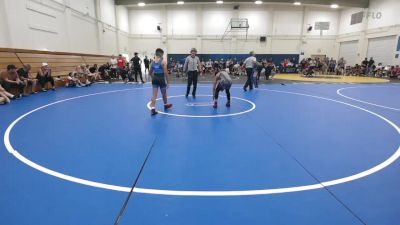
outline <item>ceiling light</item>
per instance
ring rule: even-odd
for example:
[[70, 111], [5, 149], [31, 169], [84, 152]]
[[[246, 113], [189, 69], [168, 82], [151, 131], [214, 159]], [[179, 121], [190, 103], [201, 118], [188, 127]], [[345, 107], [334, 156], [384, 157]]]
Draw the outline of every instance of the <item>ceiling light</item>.
[[260, 1], [255, 1], [255, 4], [262, 4], [264, 2]]
[[179, 5], [183, 5], [184, 3], [184, 1], [178, 1], [177, 4]]
[[298, 5], [297, 6], [301, 5], [301, 2], [294, 2], [294, 5]]
[[217, 4], [223, 4], [223, 1], [216, 1]]
[[340, 6], [337, 4], [332, 4], [330, 7], [334, 9], [338, 8]]
[[142, 7], [146, 5], [144, 2], [139, 2], [137, 5], [140, 7]]

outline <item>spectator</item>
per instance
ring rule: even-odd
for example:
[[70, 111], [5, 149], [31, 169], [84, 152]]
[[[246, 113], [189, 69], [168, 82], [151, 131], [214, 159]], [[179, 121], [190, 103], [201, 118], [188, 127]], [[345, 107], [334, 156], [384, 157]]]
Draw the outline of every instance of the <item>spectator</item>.
[[[76, 67], [69, 75], [67, 78], [67, 81], [66, 86], [69, 87], [83, 87], [90, 86], [91, 83], [86, 79], [85, 78], [85, 71], [86, 67], [83, 63], [83, 65], [77, 66]], [[82, 82], [83, 79], [85, 79], [85, 82]]]
[[66, 87], [83, 87], [88, 85], [82, 83], [79, 78], [79, 75], [76, 75], [79, 73], [75, 73], [76, 69], [75, 71], [69, 73], [69, 74], [66, 81]]
[[[23, 66], [23, 68], [18, 69], [17, 72], [19, 76], [20, 80], [24, 81], [26, 85], [24, 92], [24, 94], [29, 95], [27, 94], [33, 93], [33, 94], [37, 93], [36, 88], [37, 83], [37, 79], [33, 78], [32, 79], [31, 70], [31, 65], [27, 64]], [[29, 89], [30, 86], [30, 91]]]
[[[121, 75], [121, 74], [126, 75], [125, 70], [125, 69], [127, 62], [126, 58], [121, 55], [123, 54], [119, 54], [119, 56], [117, 60], [117, 77]], [[123, 80], [125, 80], [124, 78]]]
[[117, 78], [117, 64], [118, 62], [114, 55], [112, 55], [112, 56], [109, 63], [110, 65], [110, 74], [111, 78]]
[[89, 67], [88, 71], [89, 69], [89, 73], [88, 75], [91, 80], [91, 82], [93, 82], [97, 80], [100, 80], [101, 78], [100, 74], [98, 70], [98, 65], [96, 64], [93, 65], [95, 66]]
[[206, 63], [205, 68], [206, 66], [206, 72], [211, 73], [212, 69], [212, 64], [213, 64], [210, 58]]
[[7, 66], [7, 70], [0, 73], [0, 81], [4, 88], [7, 92], [12, 92], [10, 91], [14, 88], [17, 88], [19, 92], [16, 98], [19, 99], [21, 98], [24, 92], [25, 86], [26, 88], [26, 83], [20, 79], [17, 73], [17, 69], [15, 65], [11, 64]]
[[264, 71], [266, 79], [267, 81], [272, 75], [273, 77], [273, 74], [276, 69], [275, 65], [272, 60], [268, 60], [266, 65], [265, 68], [265, 73]]
[[53, 78], [51, 69], [47, 63], [42, 63], [42, 65], [37, 74], [37, 79], [42, 88], [42, 92], [46, 92], [47, 91], [46, 86], [47, 83], [50, 83], [52, 87], [51, 89], [54, 91], [55, 91], [55, 83]]
[[337, 64], [336, 74], [339, 75], [344, 75], [346, 62], [343, 57], [341, 58], [340, 58]]
[[138, 53], [136, 52], [135, 51], [134, 56], [131, 60], [131, 61], [133, 65], [133, 72], [135, 76], [135, 81], [138, 82], [138, 73], [140, 77], [142, 83], [146, 83], [143, 80], [141, 68], [142, 61], [139, 56], [138, 58]]
[[373, 58], [372, 56], [368, 62], [368, 69], [367, 74], [369, 74], [372, 68], [372, 67], [375, 63], [375, 60], [374, 62]]
[[395, 78], [400, 79], [400, 68], [398, 64], [393, 70], [392, 73], [392, 78]]
[[150, 61], [146, 55], [144, 59], [145, 70], [145, 74], [147, 74], [149, 71]]
[[110, 68], [110, 64], [108, 63], [106, 64], [104, 64], [99, 67], [98, 72], [100, 76], [101, 79], [109, 82], [110, 84], [111, 82], [111, 78], [109, 74]]
[[336, 66], [336, 59], [335, 61], [332, 57], [329, 61], [329, 68], [328, 73], [330, 74], [334, 74]]
[[10, 103], [10, 99], [14, 99], [15, 97], [15, 96], [5, 90], [1, 85], [0, 83], [0, 104], [6, 104]]
[[89, 76], [90, 72], [88, 68], [85, 64], [82, 64], [80, 67], [81, 68], [77, 71], [79, 71], [78, 75], [79, 73], [79, 78], [83, 78], [84, 80], [84, 82], [83, 82], [86, 86], [90, 86], [92, 84], [89, 79]]
[[320, 62], [321, 68], [322, 69], [320, 69], [322, 74], [324, 75], [327, 74], [328, 70], [328, 65], [327, 65], [325, 60], [324, 60]]

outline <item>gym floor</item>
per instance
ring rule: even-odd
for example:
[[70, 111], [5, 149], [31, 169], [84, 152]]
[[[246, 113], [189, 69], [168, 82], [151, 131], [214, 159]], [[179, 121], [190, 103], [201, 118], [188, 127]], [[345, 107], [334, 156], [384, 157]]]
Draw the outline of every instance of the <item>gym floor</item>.
[[[199, 85], [196, 99], [184, 97], [186, 85], [174, 83], [168, 90], [169, 100], [175, 107], [163, 113], [161, 100], [157, 104], [161, 114], [151, 118], [148, 107], [151, 91], [151, 85], [121, 84], [96, 84], [88, 88], [63, 88], [53, 92], [36, 94], [0, 108], [0, 128], [5, 142], [0, 148], [0, 210], [2, 224], [13, 225], [29, 224], [50, 225], [114, 224], [122, 209], [119, 224], [153, 224], [174, 225], [181, 224], [202, 225], [241, 224], [264, 225], [393, 225], [398, 223], [400, 210], [400, 164], [397, 159], [400, 155], [400, 85], [391, 83], [385, 84], [310, 84], [277, 82], [263, 85], [252, 91], [244, 92], [241, 85], [234, 85], [231, 91], [233, 98], [231, 108], [225, 107], [226, 97], [220, 96], [218, 109], [212, 109], [211, 84], [205, 83]], [[133, 185], [133, 194], [127, 198]]]

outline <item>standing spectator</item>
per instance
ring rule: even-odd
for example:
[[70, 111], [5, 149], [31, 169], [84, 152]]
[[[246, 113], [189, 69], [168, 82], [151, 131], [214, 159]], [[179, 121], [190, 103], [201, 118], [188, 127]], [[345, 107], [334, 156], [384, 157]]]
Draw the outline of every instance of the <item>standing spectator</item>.
[[346, 62], [343, 57], [341, 58], [340, 58], [337, 64], [336, 74], [339, 75], [344, 75], [345, 67]]
[[143, 61], [145, 65], [145, 76], [149, 71], [150, 61], [146, 55], [145, 58]]
[[243, 88], [245, 92], [246, 90], [247, 92], [247, 87], [249, 87], [251, 91], [253, 89], [252, 78], [253, 73], [253, 69], [256, 65], [257, 64], [257, 60], [253, 51], [252, 52], [251, 50], [250, 55], [244, 62], [245, 68], [246, 68], [247, 80]]
[[[37, 93], [36, 90], [37, 79], [34, 78], [33, 79], [30, 70], [31, 72], [31, 65], [27, 64], [23, 66], [23, 68], [18, 69], [17, 72], [19, 76], [20, 80], [24, 81], [26, 85], [24, 92], [24, 94], [28, 94], [33, 93], [33, 94]], [[30, 87], [30, 90], [27, 89]]]
[[117, 60], [117, 78], [122, 72], [123, 74], [123, 70], [125, 70], [126, 65], [127, 61], [125, 57], [123, 57], [120, 53], [119, 56]]
[[276, 69], [275, 65], [272, 60], [268, 60], [266, 65], [265, 68], [265, 75], [267, 81], [273, 74], [273, 73]]
[[366, 58], [362, 61], [361, 65], [363, 66], [367, 66], [369, 62], [367, 58]]
[[200, 68], [200, 76], [204, 76], [205, 74], [205, 63], [202, 59], [200, 65], [201, 70]]
[[51, 90], [55, 91], [55, 83], [51, 73], [51, 69], [47, 63], [42, 63], [42, 65], [37, 74], [37, 79], [42, 88], [42, 92], [47, 92], [46, 85], [49, 81], [52, 86]]
[[193, 88], [192, 95], [194, 99], [196, 96], [197, 82], [198, 78], [198, 74], [200, 70], [200, 59], [196, 56], [197, 52], [196, 48], [192, 48], [190, 52], [190, 55], [186, 57], [184, 67], [183, 69], [184, 73], [187, 73], [188, 79], [187, 86], [186, 97], [188, 97], [191, 87], [192, 83], [193, 84]]
[[329, 68], [328, 73], [330, 74], [334, 74], [336, 66], [336, 59], [335, 61], [332, 57], [329, 61]]
[[363, 74], [361, 75], [367, 75], [367, 71], [368, 65], [369, 62], [367, 58], [365, 58], [362, 62], [361, 64], [361, 68], [359, 68], [359, 71], [363, 71], [359, 73], [361, 74], [359, 75]]
[[372, 67], [375, 63], [375, 60], [374, 62], [373, 58], [372, 56], [368, 62], [367, 72], [365, 72], [369, 75], [371, 71]]
[[400, 67], [398, 64], [392, 71], [390, 77], [391, 78], [395, 78], [400, 79]]
[[25, 86], [26, 88], [26, 83], [20, 79], [17, 73], [17, 69], [15, 65], [11, 64], [7, 66], [7, 70], [0, 73], [0, 82], [4, 87], [5, 91], [10, 92], [13, 88], [17, 88], [19, 92], [19, 94], [15, 97], [19, 100], [22, 96], [24, 92]]
[[117, 75], [117, 64], [118, 62], [114, 55], [113, 54], [110, 60], [110, 76], [113, 78], [118, 78]]
[[324, 75], [326, 75], [328, 71], [328, 66], [325, 60], [324, 60], [320, 62], [321, 68], [321, 73]]
[[141, 68], [142, 61], [141, 60], [138, 56], [138, 53], [136, 52], [135, 51], [134, 56], [131, 60], [131, 61], [133, 65], [133, 71], [135, 75], [135, 81], [138, 82], [138, 73], [140, 76], [141, 82], [144, 83], [146, 83], [143, 80]]

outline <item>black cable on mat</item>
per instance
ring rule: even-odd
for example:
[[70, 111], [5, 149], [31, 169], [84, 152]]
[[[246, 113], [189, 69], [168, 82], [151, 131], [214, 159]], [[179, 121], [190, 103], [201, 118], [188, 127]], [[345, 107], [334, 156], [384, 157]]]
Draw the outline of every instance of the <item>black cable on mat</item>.
[[117, 217], [114, 223], [114, 225], [118, 225], [121, 219], [122, 219], [123, 213], [124, 213], [129, 202], [133, 193], [135, 187], [140, 177], [147, 162], [154, 146], [157, 139], [157, 137], [156, 137], [153, 142], [144, 161], [138, 174], [136, 177], [136, 178], [126, 199]]
[[[307, 173], [316, 181], [323, 186], [324, 189], [337, 201], [347, 210], [348, 210], [350, 214], [351, 214], [364, 225], [368, 225], [352, 210], [342, 201], [327, 187], [323, 185], [321, 181], [310, 171], [292, 154], [284, 148], [282, 144], [281, 144], [267, 131], [257, 123], [255, 123], [257, 127], [258, 127], [268, 136], [287, 154], [301, 166], [304, 170]], [[254, 120], [251, 117], [247, 115], [247, 116], [250, 120]]]

